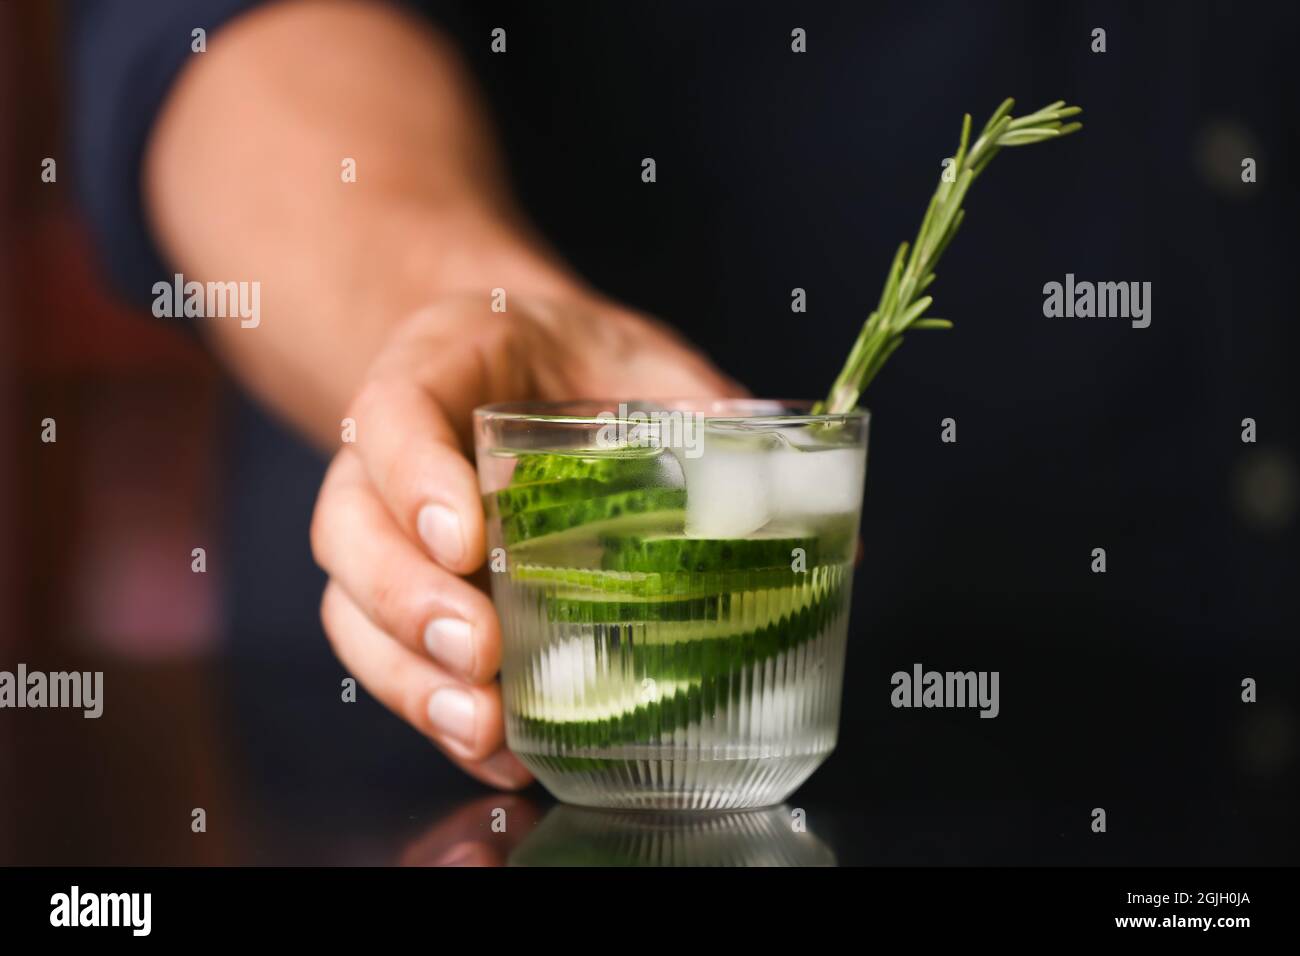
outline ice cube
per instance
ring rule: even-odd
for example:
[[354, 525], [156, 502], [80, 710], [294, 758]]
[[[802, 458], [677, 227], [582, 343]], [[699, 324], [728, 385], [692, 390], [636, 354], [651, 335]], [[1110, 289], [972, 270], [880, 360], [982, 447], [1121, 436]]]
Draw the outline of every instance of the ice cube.
[[823, 448], [814, 450], [787, 445], [765, 457], [769, 479], [769, 515], [776, 519], [797, 518], [854, 513], [859, 508], [862, 496], [865, 464], [863, 451], [852, 448]]
[[693, 537], [734, 538], [747, 536], [767, 524], [771, 517], [769, 470], [767, 460], [777, 446], [771, 435], [730, 434], [709, 430], [704, 435], [698, 454], [693, 457], [683, 452], [676, 453], [685, 477], [686, 489], [686, 533]]
[[685, 488], [685, 479], [684, 470], [680, 456], [674, 453], [662, 452], [656, 458], [657, 474], [657, 485], [664, 487]]

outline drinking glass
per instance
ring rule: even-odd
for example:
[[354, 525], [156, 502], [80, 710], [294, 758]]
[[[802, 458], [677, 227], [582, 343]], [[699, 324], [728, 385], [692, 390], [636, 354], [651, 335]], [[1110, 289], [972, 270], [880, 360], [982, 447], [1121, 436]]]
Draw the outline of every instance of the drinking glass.
[[736, 809], [781, 803], [821, 764], [836, 744], [852, 579], [866, 461], [868, 414], [815, 415], [806, 403], [746, 399], [717, 401], [520, 403], [486, 406], [475, 411], [476, 453], [488, 524], [490, 580], [503, 638], [502, 688], [508, 747], [558, 799], [579, 805], [631, 809]]

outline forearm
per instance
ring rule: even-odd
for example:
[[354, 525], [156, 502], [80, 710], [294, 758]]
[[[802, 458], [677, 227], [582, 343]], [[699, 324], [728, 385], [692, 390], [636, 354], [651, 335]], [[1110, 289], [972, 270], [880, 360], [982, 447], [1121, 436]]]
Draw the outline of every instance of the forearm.
[[[337, 442], [339, 417], [392, 324], [435, 297], [460, 293], [486, 295], [496, 285], [527, 295], [564, 296], [579, 284], [528, 232], [511, 206], [494, 143], [470, 82], [453, 51], [440, 37], [382, 4], [291, 2], [261, 7], [213, 36], [208, 52], [194, 55], [170, 96], [148, 145], [145, 166], [146, 203], [154, 230], [166, 255], [189, 280], [260, 282], [262, 316], [257, 329], [218, 319], [205, 324], [218, 350], [253, 393], [323, 444]], [[356, 160], [356, 183], [343, 181], [343, 159]]]

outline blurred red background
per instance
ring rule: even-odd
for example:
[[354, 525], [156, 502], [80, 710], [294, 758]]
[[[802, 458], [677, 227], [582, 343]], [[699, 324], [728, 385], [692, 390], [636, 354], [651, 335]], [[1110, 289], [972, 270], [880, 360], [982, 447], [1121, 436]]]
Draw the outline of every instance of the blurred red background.
[[[0, 862], [54, 862], [135, 854], [162, 862], [219, 862], [229, 857], [229, 838], [163, 842], [156, 815], [187, 792], [211, 814], [218, 811], [226, 790], [216, 753], [209, 660], [218, 625], [214, 575], [191, 573], [191, 548], [210, 545], [219, 516], [214, 514], [219, 385], [215, 368], [198, 344], [114, 297], [106, 287], [74, 203], [76, 174], [63, 127], [62, 9], [59, 3], [0, 3], [0, 193], [4, 232], [0, 236], [0, 443], [0, 669], [104, 670], [107, 707], [90, 734], [80, 713], [0, 711]], [[138, 725], [145, 705], [176, 716], [164, 726], [153, 720], [148, 740], [121, 729]], [[57, 160], [57, 181], [41, 182], [44, 158]], [[56, 421], [57, 442], [42, 442], [42, 420]], [[51, 831], [62, 834], [63, 847], [48, 846]]]

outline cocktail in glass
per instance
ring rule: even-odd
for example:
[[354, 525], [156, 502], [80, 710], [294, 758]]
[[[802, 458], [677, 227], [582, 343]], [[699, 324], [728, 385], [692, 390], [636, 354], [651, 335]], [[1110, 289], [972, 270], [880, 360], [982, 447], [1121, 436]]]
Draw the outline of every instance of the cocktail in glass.
[[868, 414], [811, 415], [804, 404], [730, 399], [716, 402], [522, 404], [490, 406], [475, 411], [478, 466], [488, 519], [491, 579], [503, 637], [502, 689], [509, 747], [560, 800], [589, 806], [668, 809], [730, 809], [777, 804], [799, 786], [830, 753], [836, 743], [851, 587], [866, 459]]

